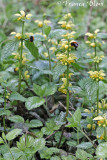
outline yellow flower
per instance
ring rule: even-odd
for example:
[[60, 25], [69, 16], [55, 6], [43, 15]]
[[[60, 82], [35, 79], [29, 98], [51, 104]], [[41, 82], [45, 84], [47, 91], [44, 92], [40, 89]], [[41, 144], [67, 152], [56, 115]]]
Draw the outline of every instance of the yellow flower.
[[100, 63], [104, 57], [103, 55], [101, 56], [97, 56], [93, 58], [93, 61], [97, 63]]
[[28, 79], [30, 78], [30, 75], [28, 75], [28, 71], [27, 70], [24, 72], [24, 76], [27, 80]]
[[20, 57], [18, 53], [12, 53], [13, 56], [14, 54], [14, 59], [19, 59]]
[[97, 80], [96, 81], [100, 80], [104, 80], [105, 74], [103, 70], [99, 70], [101, 71], [89, 71], [88, 73], [90, 74], [90, 78]]
[[61, 36], [67, 39], [73, 38], [75, 33], [77, 32], [73, 31], [71, 33], [67, 33]]
[[61, 24], [61, 27], [64, 28], [66, 27], [66, 21], [59, 21], [58, 24]]
[[19, 41], [22, 37], [21, 33], [17, 33], [15, 36], [15, 39], [16, 37]]
[[18, 71], [19, 69], [19, 67], [17, 67], [16, 66], [15, 71]]
[[93, 32], [96, 34], [101, 30], [97, 29]]
[[38, 27], [42, 28], [43, 26], [43, 22], [39, 20], [35, 20], [35, 23], [39, 24], [38, 25]]
[[48, 20], [44, 20], [44, 24], [47, 25], [51, 23], [52, 22]]
[[89, 129], [91, 129], [91, 124], [88, 124], [87, 127]]
[[[63, 82], [62, 86], [57, 90], [65, 94], [67, 93], [67, 79], [65, 78], [61, 78], [61, 79]], [[69, 83], [69, 87], [71, 87], [73, 85]], [[71, 91], [70, 90], [70, 92], [71, 92]]]
[[94, 118], [93, 120], [98, 120], [97, 124], [99, 125], [97, 126], [107, 127], [107, 120], [105, 115], [103, 116], [99, 116]]
[[96, 124], [92, 124], [92, 129], [95, 130], [96, 126]]
[[86, 41], [86, 44], [90, 44], [91, 42], [90, 41]]
[[69, 59], [66, 54], [57, 54], [56, 57], [62, 64], [67, 65], [68, 63], [70, 63], [68, 64], [75, 63], [75, 61], [77, 58], [74, 54], [70, 54], [69, 57]]
[[89, 58], [94, 58], [95, 57], [95, 53], [94, 52], [92, 53], [87, 53], [87, 56], [91, 57]]
[[12, 32], [9, 34], [14, 35], [14, 37], [18, 39], [19, 41], [22, 37], [21, 33]]
[[69, 13], [67, 14], [63, 17], [65, 19], [72, 18], [71, 13]]
[[29, 20], [32, 15], [33, 14], [28, 14], [26, 15], [24, 11], [20, 11], [20, 14], [18, 13], [14, 15], [19, 18], [17, 18], [18, 21], [22, 20], [27, 19]]
[[90, 43], [90, 46], [94, 48], [96, 47], [96, 45], [93, 41], [93, 43]]
[[94, 34], [87, 32], [88, 33], [84, 34], [90, 38], [94, 38]]
[[29, 20], [32, 15], [33, 14], [27, 14], [26, 16], [26, 20], [27, 18]]
[[30, 33], [26, 32], [25, 35], [28, 39], [29, 37], [35, 35], [31, 32], [28, 32]]
[[44, 52], [44, 56], [47, 58], [48, 57], [48, 53], [46, 52]]
[[90, 113], [90, 110], [86, 109], [85, 108], [84, 112], [89, 113]]
[[56, 51], [56, 48], [55, 47], [51, 47], [50, 50], [54, 52]]

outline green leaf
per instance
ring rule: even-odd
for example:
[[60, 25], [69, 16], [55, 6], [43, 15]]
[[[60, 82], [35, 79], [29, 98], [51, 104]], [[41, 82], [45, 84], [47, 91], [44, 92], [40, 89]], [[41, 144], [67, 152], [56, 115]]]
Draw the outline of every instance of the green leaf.
[[91, 102], [92, 103], [96, 102], [96, 98], [97, 86], [97, 82], [93, 80], [90, 78], [85, 78], [81, 80], [80, 79], [79, 84], [81, 88], [81, 92], [78, 94], [81, 94], [82, 97], [85, 97], [83, 98]]
[[36, 43], [41, 41], [45, 41], [46, 40], [44, 36], [39, 34], [35, 34], [37, 35], [34, 35], [34, 40]]
[[65, 126], [67, 127], [77, 127], [78, 125], [79, 123], [80, 125], [81, 116], [81, 112], [79, 108], [75, 111], [75, 112], [71, 118], [67, 118], [67, 120], [71, 123], [67, 125]]
[[38, 49], [34, 44], [33, 42], [26, 41], [25, 44], [28, 49], [35, 58], [38, 59], [39, 56]]
[[61, 160], [60, 157], [56, 156], [53, 157], [52, 156], [50, 160]]
[[38, 84], [33, 84], [33, 87], [34, 91], [38, 96], [43, 97], [43, 96], [45, 92], [45, 87], [37, 85]]
[[0, 144], [4, 143], [3, 139], [0, 137]]
[[77, 145], [77, 148], [86, 149], [92, 148], [92, 146], [93, 146], [91, 142], [82, 142], [81, 144]]
[[73, 115], [74, 122], [80, 123], [81, 117], [81, 112], [79, 108], [78, 108]]
[[106, 142], [99, 144], [99, 145], [96, 150], [96, 154], [98, 158], [107, 158], [107, 142]]
[[45, 34], [48, 36], [51, 30], [51, 27], [46, 25], [44, 27]]
[[17, 143], [17, 147], [21, 150], [23, 150], [34, 145], [34, 138], [31, 136], [27, 135], [23, 135], [20, 139], [19, 143], [18, 141]]
[[26, 102], [25, 105], [28, 110], [31, 110], [35, 108], [39, 107], [45, 103], [45, 99], [37, 97], [29, 97]]
[[24, 123], [24, 118], [18, 115], [15, 115], [8, 118], [8, 119], [13, 122], [16, 123]]
[[31, 120], [30, 123], [29, 123], [26, 125], [30, 128], [35, 128], [43, 126], [42, 122], [39, 120]]
[[13, 40], [9, 40], [3, 47], [1, 57], [1, 61], [5, 60], [13, 53], [11, 52], [17, 51], [19, 45], [19, 41], [15, 39]]
[[42, 86], [46, 89], [45, 90], [44, 96], [49, 96], [54, 94], [57, 90], [57, 86], [55, 84], [51, 83], [47, 83]]
[[70, 156], [63, 156], [65, 155], [61, 156], [61, 160], [77, 160], [74, 156], [68, 155]]
[[79, 159], [83, 160], [87, 160], [88, 157], [94, 157], [92, 155], [81, 149], [78, 149], [76, 152], [76, 157]]
[[6, 140], [6, 136], [4, 132], [2, 133], [2, 137], [5, 141]]
[[46, 123], [46, 127], [44, 127], [40, 130], [44, 133], [42, 134], [48, 135], [52, 134], [54, 131], [59, 129], [61, 125], [58, 125], [55, 121], [54, 119], [49, 119]]
[[77, 142], [75, 141], [67, 141], [67, 145], [71, 146], [72, 147], [76, 147], [77, 146]]
[[19, 101], [25, 102], [26, 100], [26, 98], [25, 98], [17, 92], [13, 92], [10, 96], [9, 99], [12, 101], [17, 100], [21, 100]]
[[98, 33], [97, 37], [104, 39], [107, 39], [107, 33]]
[[0, 110], [0, 116], [7, 115], [8, 117], [11, 113], [10, 110], [5, 110], [4, 112], [4, 108], [3, 110]]
[[63, 29], [54, 29], [56, 30], [52, 30], [49, 35], [49, 38], [54, 38], [59, 39], [63, 37], [61, 36], [67, 33], [67, 31]]
[[[18, 149], [19, 148], [14, 147], [12, 148], [11, 148], [9, 152], [8, 152], [3, 155], [5, 159], [9, 160], [13, 160], [13, 157], [15, 160], [19, 159], [20, 156], [23, 155], [23, 152]], [[11, 154], [10, 152], [11, 150]]]
[[22, 129], [15, 129], [11, 131], [6, 135], [6, 139], [9, 141], [10, 141], [16, 138], [22, 131]]
[[51, 158], [53, 153], [59, 153], [59, 149], [53, 147], [49, 148], [48, 147], [44, 147], [43, 150], [40, 151], [40, 156], [43, 160], [43, 158], [48, 159], [50, 159]]
[[36, 140], [35, 138], [34, 144], [34, 148], [35, 152], [36, 152], [44, 148], [45, 147], [45, 143], [46, 143], [44, 138], [40, 138], [40, 140], [38, 137]]
[[67, 68], [66, 66], [58, 63], [53, 70], [53, 78], [54, 80], [58, 79], [60, 75], [64, 73]]
[[98, 127], [96, 131], [96, 132], [99, 138], [102, 134], [103, 136], [104, 131], [104, 127]]
[[57, 86], [55, 84], [51, 83], [47, 83], [45, 84], [41, 86], [40, 86], [36, 84], [33, 85], [34, 92], [41, 97], [46, 96], [52, 95], [56, 92], [57, 88]]

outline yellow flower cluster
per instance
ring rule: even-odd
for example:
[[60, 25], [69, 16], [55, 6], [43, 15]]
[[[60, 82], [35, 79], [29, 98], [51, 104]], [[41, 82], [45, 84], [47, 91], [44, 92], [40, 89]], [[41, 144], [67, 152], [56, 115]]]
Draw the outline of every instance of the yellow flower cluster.
[[88, 56], [93, 59], [95, 56], [95, 52], [91, 53], [87, 53], [87, 57]]
[[69, 30], [73, 28], [75, 26], [72, 21], [67, 22], [65, 21], [60, 21], [57, 23], [62, 25], [60, 26], [64, 29]]
[[63, 18], [66, 19], [72, 18], [71, 13], [66, 13], [68, 14], [65, 14]]
[[68, 30], [72, 29], [75, 25], [73, 23], [70, 19], [72, 18], [71, 13], [69, 13], [63, 16], [65, 17], [61, 18], [65, 20], [63, 20], [58, 22], [58, 24], [60, 24], [62, 28]]
[[107, 127], [107, 120], [105, 115], [103, 116], [99, 116], [94, 118], [93, 120], [97, 120], [98, 122], [97, 121], [98, 126], [105, 127], [103, 128]]
[[58, 42], [52, 39], [49, 39], [48, 42], [54, 45], [58, 45]]
[[91, 78], [97, 81], [100, 80], [104, 80], [105, 74], [103, 70], [99, 70], [101, 71], [89, 71], [88, 73], [90, 74], [90, 78]]
[[29, 37], [34, 35], [34, 34], [30, 32], [29, 34], [28, 32], [23, 35], [23, 38], [21, 34], [22, 33], [11, 32], [10, 35], [14, 35], [14, 38], [19, 39], [17, 40], [24, 39], [29, 38]]
[[[23, 53], [22, 58], [22, 62], [23, 66], [27, 61], [29, 61], [26, 57], [26, 53]], [[14, 59], [20, 60], [20, 56], [19, 53], [12, 53], [13, 56], [14, 54]], [[15, 71], [18, 71], [19, 69], [20, 68], [16, 67]]]
[[[63, 73], [64, 74], [60, 75], [60, 77], [64, 77], [63, 78], [67, 76], [67, 75]], [[70, 79], [72, 75], [75, 75], [73, 73], [69, 73], [69, 77]]]
[[[58, 91], [63, 93], [66, 94], [67, 94], [67, 79], [65, 78], [60, 79], [64, 82], [63, 83], [62, 85], [58, 90]], [[69, 83], [69, 87], [71, 87], [73, 85]]]
[[96, 29], [93, 34], [89, 32], [88, 31], [85, 35], [89, 37], [91, 39], [96, 39], [97, 35], [100, 30], [98, 29]]
[[104, 110], [107, 109], [107, 104], [104, 99], [102, 99], [100, 104], [100, 101], [98, 105], [99, 109], [100, 109]]
[[77, 58], [74, 54], [70, 54], [68, 58], [67, 55], [68, 54], [60, 54], [62, 53], [58, 54], [57, 53], [56, 57], [61, 63], [65, 65], [73, 63], [75, 63], [75, 61]]
[[98, 121], [98, 126], [107, 127], [107, 119], [104, 118], [104, 119]]
[[24, 75], [25, 79], [29, 79], [30, 77], [30, 75], [28, 75], [28, 71], [27, 69], [24, 73]]
[[73, 38], [75, 33], [77, 32], [73, 31], [69, 33], [67, 33], [61, 36], [64, 37], [66, 39], [68, 39]]
[[104, 133], [100, 136], [97, 135], [97, 139], [103, 140], [105, 135]]
[[40, 21], [42, 20], [35, 20], [35, 23], [37, 23], [38, 27], [42, 28], [44, 24], [47, 25], [48, 25], [52, 22], [48, 20]]
[[103, 55], [99, 56], [94, 57], [93, 61], [96, 63], [100, 63], [104, 57]]
[[24, 11], [20, 11], [20, 14], [18, 13], [14, 15], [19, 18], [17, 18], [18, 21], [23, 20], [29, 20], [31, 18], [32, 14], [28, 14], [26, 15]]
[[87, 127], [89, 129], [95, 130], [96, 128], [96, 124], [88, 124]]
[[7, 93], [6, 95], [6, 99], [9, 99], [10, 93]]
[[19, 41], [22, 37], [21, 33], [11, 32], [10, 35], [14, 35], [14, 38], [18, 39]]
[[57, 51], [56, 50], [56, 47], [50, 47], [50, 49], [49, 50], [53, 52]]
[[[95, 48], [97, 46], [101, 46], [101, 43], [100, 42], [96, 40], [95, 42], [95, 40], [98, 34], [99, 30], [100, 29], [97, 29], [93, 32], [95, 33], [89, 33], [89, 32], [84, 35], [88, 36], [88, 41], [86, 41], [86, 44], [90, 44], [88, 45], [91, 46], [93, 48]], [[91, 40], [92, 40], [92, 41], [91, 42]]]
[[70, 47], [70, 44], [68, 44], [68, 41], [63, 39], [64, 40], [60, 41], [59, 45], [61, 50], [62, 49], [68, 50], [68, 47]]

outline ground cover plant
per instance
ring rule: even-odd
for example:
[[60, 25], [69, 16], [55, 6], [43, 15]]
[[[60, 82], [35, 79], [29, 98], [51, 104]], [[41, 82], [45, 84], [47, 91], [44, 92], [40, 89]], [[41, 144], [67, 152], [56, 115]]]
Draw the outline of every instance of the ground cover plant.
[[0, 160], [83, 160], [107, 160], [107, 44], [107, 31], [106, 22], [107, 12], [106, 10], [107, 2], [100, 2], [90, 1], [90, 4], [85, 6], [80, 6], [86, 2], [82, 0], [80, 5], [79, 1], [76, 3], [68, 1], [55, 1], [51, 2], [47, 0], [40, 0], [30, 1], [26, 0], [22, 1], [18, 0], [0, 1], [1, 6], [0, 11], [1, 15], [0, 20], [1, 24], [0, 37]]

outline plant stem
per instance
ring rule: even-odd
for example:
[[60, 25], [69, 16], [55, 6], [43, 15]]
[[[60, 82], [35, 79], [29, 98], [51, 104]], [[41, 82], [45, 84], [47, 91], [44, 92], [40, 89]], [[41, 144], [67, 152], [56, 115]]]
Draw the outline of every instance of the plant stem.
[[[49, 69], [51, 72], [51, 60], [49, 50], [48, 46], [47, 48], [48, 54], [49, 65]], [[50, 74], [49, 75], [49, 82], [53, 81], [52, 80], [52, 78]]]
[[[97, 117], [99, 114], [99, 81], [98, 79], [97, 88]], [[95, 61], [95, 72], [97, 70], [99, 73], [99, 63], [96, 63]], [[96, 40], [94, 38], [95, 48], [95, 58], [97, 56], [96, 47]]]
[[[96, 40], [94, 38], [95, 48], [95, 58], [97, 56], [96, 49]], [[96, 61], [95, 64], [95, 71], [97, 69], [96, 66]]]
[[77, 142], [79, 146], [79, 133], [78, 135], [79, 131], [77, 127]]
[[[21, 86], [21, 82], [22, 68], [22, 60], [23, 46], [23, 38], [21, 40], [21, 47], [20, 54], [19, 67], [19, 79], [18, 92], [20, 93]], [[24, 22], [22, 22], [22, 37], [23, 37], [24, 31]]]
[[[99, 114], [99, 80], [98, 78], [97, 87], [97, 117]], [[99, 73], [99, 62], [97, 65], [97, 70]]]
[[[4, 114], [6, 110], [6, 89], [5, 87], [4, 94]], [[3, 115], [3, 123], [4, 131], [6, 134], [6, 130], [5, 119], [5, 115]]]
[[65, 125], [63, 126], [62, 127], [62, 131], [59, 142], [57, 146], [57, 148], [59, 148], [63, 137]]
[[[69, 88], [68, 90], [69, 84], [69, 63], [67, 63], [67, 69], [66, 73], [67, 73], [66, 77], [67, 81], [66, 87], [67, 91], [66, 102], [66, 114], [64, 120], [65, 122], [69, 112]], [[62, 129], [62, 133], [60, 138], [59, 143], [57, 147], [59, 148], [61, 143], [64, 131], [65, 125], [64, 125]], [[69, 39], [68, 42], [68, 46], [67, 59], [69, 58]]]
[[[67, 78], [66, 76], [67, 81], [67, 85], [66, 88], [67, 86], [67, 91], [66, 104], [67, 109], [66, 110], [65, 121], [68, 115], [69, 109], [69, 88], [68, 90], [69, 84], [69, 63], [67, 63]], [[69, 57], [69, 47], [68, 46], [68, 49], [67, 56], [67, 60]], [[68, 40], [68, 45], [69, 46], [69, 41]]]

